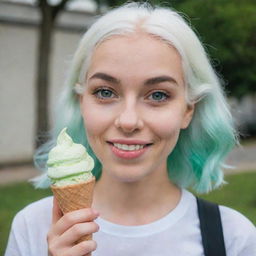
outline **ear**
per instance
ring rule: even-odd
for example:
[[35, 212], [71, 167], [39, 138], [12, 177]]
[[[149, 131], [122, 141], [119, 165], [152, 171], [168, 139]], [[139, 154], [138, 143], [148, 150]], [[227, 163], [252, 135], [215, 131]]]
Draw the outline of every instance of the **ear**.
[[79, 101], [80, 107], [81, 108], [83, 97], [83, 89], [80, 83], [76, 83], [74, 87], [74, 90], [76, 94], [77, 100]]
[[191, 103], [193, 104], [187, 104], [187, 105], [183, 118], [182, 122], [181, 129], [186, 129], [189, 125], [193, 117], [195, 107], [195, 103]]

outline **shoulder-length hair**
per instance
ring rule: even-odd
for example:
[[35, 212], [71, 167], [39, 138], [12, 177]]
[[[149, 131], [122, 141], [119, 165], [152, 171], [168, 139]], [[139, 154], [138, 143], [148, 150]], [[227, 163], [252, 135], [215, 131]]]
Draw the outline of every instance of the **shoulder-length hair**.
[[[83, 119], [81, 115], [77, 93], [81, 93], [81, 89], [75, 85], [84, 84], [91, 57], [97, 45], [114, 35], [126, 35], [138, 31], [142, 31], [160, 39], [176, 48], [181, 57], [186, 88], [186, 97], [187, 103], [196, 103], [195, 110], [192, 121], [187, 129], [181, 131], [177, 144], [174, 149], [168, 157], [168, 173], [171, 180], [180, 187], [186, 188], [191, 187], [200, 193], [207, 192], [223, 184], [223, 160], [237, 142], [237, 138], [232, 119], [221, 85], [221, 81], [216, 74], [200, 41], [195, 33], [183, 17], [172, 9], [151, 6], [147, 4], [129, 3], [108, 12], [96, 21], [83, 36], [73, 58], [68, 78], [58, 105], [56, 121], [51, 140], [40, 148], [35, 154], [35, 165], [41, 169], [46, 169], [47, 155], [62, 127], [68, 127], [68, 131], [76, 143], [82, 143], [93, 157], [95, 161], [94, 174], [98, 180], [101, 174], [101, 164], [88, 144], [85, 132]], [[36, 179], [36, 187], [43, 187], [47, 185], [46, 174], [44, 178]]]

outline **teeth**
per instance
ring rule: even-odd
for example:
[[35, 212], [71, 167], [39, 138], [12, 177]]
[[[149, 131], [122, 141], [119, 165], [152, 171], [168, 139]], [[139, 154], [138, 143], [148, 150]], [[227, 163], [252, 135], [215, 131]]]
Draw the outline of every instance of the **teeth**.
[[119, 149], [127, 151], [133, 151], [141, 149], [146, 145], [130, 145], [124, 144], [114, 143], [114, 146]]

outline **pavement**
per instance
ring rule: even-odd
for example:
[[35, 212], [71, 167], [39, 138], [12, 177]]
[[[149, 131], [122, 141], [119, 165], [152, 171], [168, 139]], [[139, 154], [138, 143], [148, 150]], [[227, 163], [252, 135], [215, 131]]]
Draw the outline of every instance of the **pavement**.
[[[227, 159], [227, 164], [235, 167], [233, 169], [224, 170], [225, 174], [234, 174], [244, 172], [256, 171], [256, 143], [252, 143], [239, 148], [235, 148], [230, 154]], [[41, 174], [43, 172], [37, 171], [31, 163], [26, 165], [10, 166], [0, 167], [0, 186], [13, 183], [22, 181], [26, 181]]]
[[30, 179], [41, 174], [42, 173], [37, 170], [36, 170], [32, 164], [27, 164], [25, 165], [21, 164], [23, 165], [8, 166], [2, 167], [0, 170], [0, 186], [2, 185], [9, 184], [17, 182], [25, 181]]
[[227, 158], [227, 164], [234, 166], [234, 169], [231, 169], [225, 170], [226, 175], [227, 174], [233, 174], [243, 172], [256, 171], [256, 142], [249, 144], [235, 148], [229, 155]]

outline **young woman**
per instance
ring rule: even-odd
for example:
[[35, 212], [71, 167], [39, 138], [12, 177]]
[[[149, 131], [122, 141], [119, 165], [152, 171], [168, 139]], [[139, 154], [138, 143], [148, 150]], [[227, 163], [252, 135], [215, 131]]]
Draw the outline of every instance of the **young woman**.
[[[94, 157], [96, 164], [94, 171], [97, 179], [92, 208], [75, 211], [62, 216], [58, 207], [52, 197], [41, 200], [30, 205], [17, 214], [14, 220], [5, 256], [16, 255], [24, 255], [81, 256], [92, 252], [96, 256], [155, 255], [193, 256], [206, 255], [203, 246], [196, 197], [185, 189], [193, 187], [196, 192], [208, 192], [223, 184], [223, 159], [236, 143], [236, 136], [231, 116], [218, 79], [198, 38], [181, 16], [171, 10], [132, 3], [113, 10], [102, 17], [86, 32], [74, 56], [66, 88], [60, 103], [53, 141], [63, 127], [68, 127], [68, 132], [76, 142], [83, 143]], [[220, 205], [220, 210], [225, 246], [226, 256], [256, 256], [256, 230], [252, 223], [238, 212]], [[50, 146], [46, 144], [36, 157], [37, 163], [45, 164]], [[93, 240], [74, 244], [81, 236], [93, 233]], [[45, 185], [46, 179], [41, 180], [38, 186]]]

